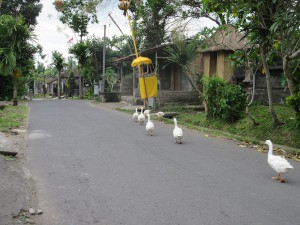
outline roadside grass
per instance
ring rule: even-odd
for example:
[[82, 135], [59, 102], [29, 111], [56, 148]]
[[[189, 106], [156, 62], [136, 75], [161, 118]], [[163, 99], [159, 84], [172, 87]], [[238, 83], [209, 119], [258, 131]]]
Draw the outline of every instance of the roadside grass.
[[28, 107], [24, 106], [15, 106], [7, 105], [9, 106], [5, 106], [1, 111], [0, 109], [0, 131], [3, 132], [9, 132], [11, 129], [18, 128], [25, 124], [25, 120], [27, 117], [28, 111]]
[[[281, 123], [280, 125], [274, 127], [268, 106], [262, 105], [253, 105], [249, 108], [249, 112], [260, 124], [256, 127], [250, 118], [244, 112], [238, 121], [230, 123], [220, 119], [210, 119], [206, 118], [206, 113], [194, 110], [191, 108], [186, 108], [182, 105], [172, 105], [168, 104], [160, 108], [159, 111], [168, 112], [179, 112], [180, 114], [176, 117], [180, 126], [182, 126], [203, 132], [210, 135], [223, 137], [240, 141], [247, 145], [257, 146], [258, 151], [266, 151], [266, 147], [258, 146], [261, 143], [268, 139], [272, 141], [274, 144], [287, 146], [298, 149], [287, 149], [283, 150], [278, 148], [278, 152], [288, 157], [291, 157], [298, 161], [300, 158], [300, 129], [297, 125], [294, 112], [290, 107], [279, 105], [274, 105], [274, 109]], [[171, 124], [174, 122], [170, 119], [155, 117], [152, 120], [159, 120]], [[133, 111], [126, 111], [133, 114]]]

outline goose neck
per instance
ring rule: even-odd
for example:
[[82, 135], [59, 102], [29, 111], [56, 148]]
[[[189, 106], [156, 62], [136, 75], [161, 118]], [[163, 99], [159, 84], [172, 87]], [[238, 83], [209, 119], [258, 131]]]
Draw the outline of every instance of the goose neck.
[[177, 120], [175, 118], [174, 121], [175, 127], [177, 127]]
[[272, 155], [273, 153], [273, 144], [271, 143], [268, 144], [269, 148], [268, 155]]

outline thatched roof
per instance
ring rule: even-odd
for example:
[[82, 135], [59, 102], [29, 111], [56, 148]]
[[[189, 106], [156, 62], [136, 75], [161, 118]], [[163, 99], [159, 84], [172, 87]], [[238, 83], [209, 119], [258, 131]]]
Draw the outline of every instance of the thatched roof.
[[247, 47], [247, 43], [249, 43], [249, 41], [246, 37], [245, 39], [243, 33], [236, 32], [234, 28], [230, 26], [227, 26], [223, 29], [217, 30], [213, 38], [209, 41], [208, 42], [208, 47], [204, 49], [200, 50], [200, 52], [212, 52], [225, 50], [228, 51], [235, 51]]

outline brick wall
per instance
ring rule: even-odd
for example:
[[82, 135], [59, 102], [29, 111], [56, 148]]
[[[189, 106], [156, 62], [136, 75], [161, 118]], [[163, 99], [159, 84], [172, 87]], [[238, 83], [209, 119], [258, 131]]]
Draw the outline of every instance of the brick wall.
[[198, 99], [198, 96], [196, 92], [195, 91], [191, 92], [175, 91], [160, 91], [158, 94], [158, 98], [160, 103], [181, 102], [190, 102], [194, 101]]

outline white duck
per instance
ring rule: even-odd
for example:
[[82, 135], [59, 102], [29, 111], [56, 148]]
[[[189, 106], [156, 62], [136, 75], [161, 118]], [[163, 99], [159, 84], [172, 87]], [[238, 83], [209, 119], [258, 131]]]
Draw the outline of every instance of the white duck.
[[138, 120], [138, 115], [139, 115], [137, 111], [137, 107], [136, 110], [134, 114], [133, 113], [133, 118], [134, 122], [137, 122]]
[[141, 126], [144, 122], [145, 118], [145, 117], [143, 113], [143, 107], [141, 107], [141, 112], [138, 116], [138, 120], [140, 123]]
[[159, 117], [163, 117], [164, 115], [164, 113], [162, 112], [158, 112], [155, 114]]
[[272, 169], [273, 168], [278, 174], [278, 176], [274, 177], [271, 178], [274, 180], [280, 180], [281, 184], [285, 182], [284, 178], [282, 174], [286, 173], [289, 169], [293, 169], [294, 168], [287, 160], [280, 156], [273, 155], [273, 145], [271, 141], [270, 140], [266, 140], [265, 145], [266, 143], [269, 147], [268, 158], [268, 163]]
[[146, 125], [146, 130], [148, 135], [152, 136], [152, 133], [154, 129], [154, 125], [152, 121], [151, 123], [150, 116], [150, 114], [147, 114], [148, 118], [148, 121]]
[[177, 143], [181, 144], [182, 142], [183, 133], [182, 129], [177, 126], [177, 120], [175, 117], [174, 120], [175, 127], [173, 131], [173, 135], [176, 142]]

